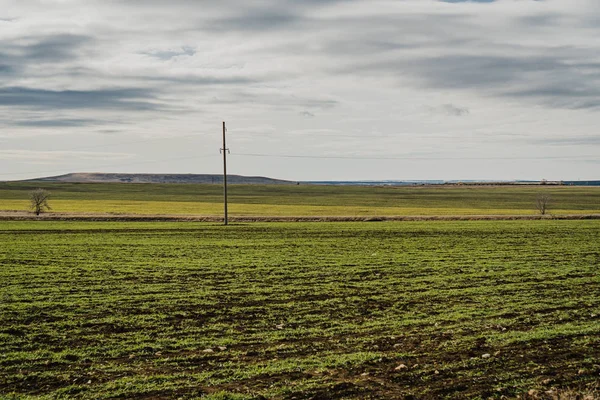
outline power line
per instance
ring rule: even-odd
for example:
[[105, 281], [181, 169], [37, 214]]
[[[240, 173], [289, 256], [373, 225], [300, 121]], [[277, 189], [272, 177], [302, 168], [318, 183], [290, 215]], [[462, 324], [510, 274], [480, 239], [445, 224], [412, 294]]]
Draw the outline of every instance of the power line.
[[584, 162], [586, 157], [592, 160], [597, 160], [597, 156], [573, 156], [569, 157], [565, 156], [535, 157], [442, 157], [432, 156], [428, 157], [394, 156], [385, 157], [385, 156], [376, 157], [372, 156], [327, 156], [305, 155], [291, 155], [273, 154], [251, 153], [232, 153], [233, 156], [261, 157], [274, 158], [293, 158], [316, 159], [337, 159], [360, 160], [569, 160], [576, 159]]

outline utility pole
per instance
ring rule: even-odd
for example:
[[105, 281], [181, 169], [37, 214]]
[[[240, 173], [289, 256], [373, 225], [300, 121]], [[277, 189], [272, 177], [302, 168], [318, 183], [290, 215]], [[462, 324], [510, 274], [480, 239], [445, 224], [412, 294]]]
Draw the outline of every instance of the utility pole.
[[224, 191], [224, 225], [228, 225], [228, 211], [227, 188], [227, 154], [229, 150], [226, 146], [226, 125], [223, 121], [223, 147], [224, 148], [220, 149], [223, 156], [223, 165], [224, 171], [223, 175]]

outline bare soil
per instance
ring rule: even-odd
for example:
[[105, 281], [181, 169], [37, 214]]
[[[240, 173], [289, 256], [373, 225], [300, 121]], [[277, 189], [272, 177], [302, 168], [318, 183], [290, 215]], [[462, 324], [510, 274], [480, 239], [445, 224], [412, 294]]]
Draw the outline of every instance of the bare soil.
[[[253, 216], [249, 215], [239, 216], [231, 216], [227, 219], [231, 222], [370, 222], [393, 221], [481, 221], [487, 220], [491, 221], [512, 220], [581, 220], [600, 219], [600, 214], [574, 214], [570, 215], [454, 215], [432, 216]], [[194, 222], [223, 222], [223, 216], [207, 215], [157, 214], [72, 213], [43, 213], [38, 216], [31, 212], [19, 211], [0, 211], [0, 221], [30, 221], [39, 220], [50, 221], [54, 220], [60, 221], [162, 221], [183, 222], [187, 221]]]

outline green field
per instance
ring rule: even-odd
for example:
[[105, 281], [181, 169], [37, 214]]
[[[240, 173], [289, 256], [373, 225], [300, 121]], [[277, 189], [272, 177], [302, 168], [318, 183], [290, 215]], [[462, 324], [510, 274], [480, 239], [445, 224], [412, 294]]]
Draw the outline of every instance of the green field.
[[[346, 216], [485, 215], [532, 215], [537, 213], [535, 205], [537, 195], [541, 193], [551, 194], [550, 213], [555, 215], [574, 214], [600, 214], [600, 187], [514, 186], [484, 187], [457, 186], [397, 187], [363, 187], [341, 186], [233, 185], [229, 189], [230, 210], [231, 216]], [[52, 194], [50, 202], [53, 212], [70, 213], [152, 214], [220, 215], [222, 211], [222, 187], [217, 185], [172, 184], [58, 183], [12, 182], [0, 184], [0, 210], [28, 210], [28, 192], [38, 187], [47, 188]]]
[[512, 398], [535, 389], [539, 393], [571, 389], [580, 392], [592, 391], [600, 378], [600, 221], [505, 221], [254, 224], [224, 226], [196, 223], [0, 222], [0, 398], [118, 398], [295, 399]]

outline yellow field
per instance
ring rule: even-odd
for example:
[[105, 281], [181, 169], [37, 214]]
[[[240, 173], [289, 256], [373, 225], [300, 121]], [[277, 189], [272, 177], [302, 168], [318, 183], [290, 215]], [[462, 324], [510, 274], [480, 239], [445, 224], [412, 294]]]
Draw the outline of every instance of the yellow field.
[[[534, 215], [538, 213], [532, 208], [527, 209], [477, 208], [419, 207], [373, 207], [346, 205], [327, 205], [321, 206], [311, 205], [245, 204], [234, 203], [229, 205], [229, 214], [234, 216], [382, 216], [481, 215]], [[51, 200], [52, 212], [62, 213], [125, 214], [154, 215], [162, 214], [185, 215], [220, 215], [223, 211], [223, 203], [213, 202], [141, 201], [123, 200]], [[0, 210], [7, 211], [28, 211], [29, 202], [25, 200], [8, 200], [0, 199]], [[574, 209], [552, 209], [550, 213], [554, 215], [579, 214], [600, 214], [600, 207], [593, 209], [580, 210]]]

